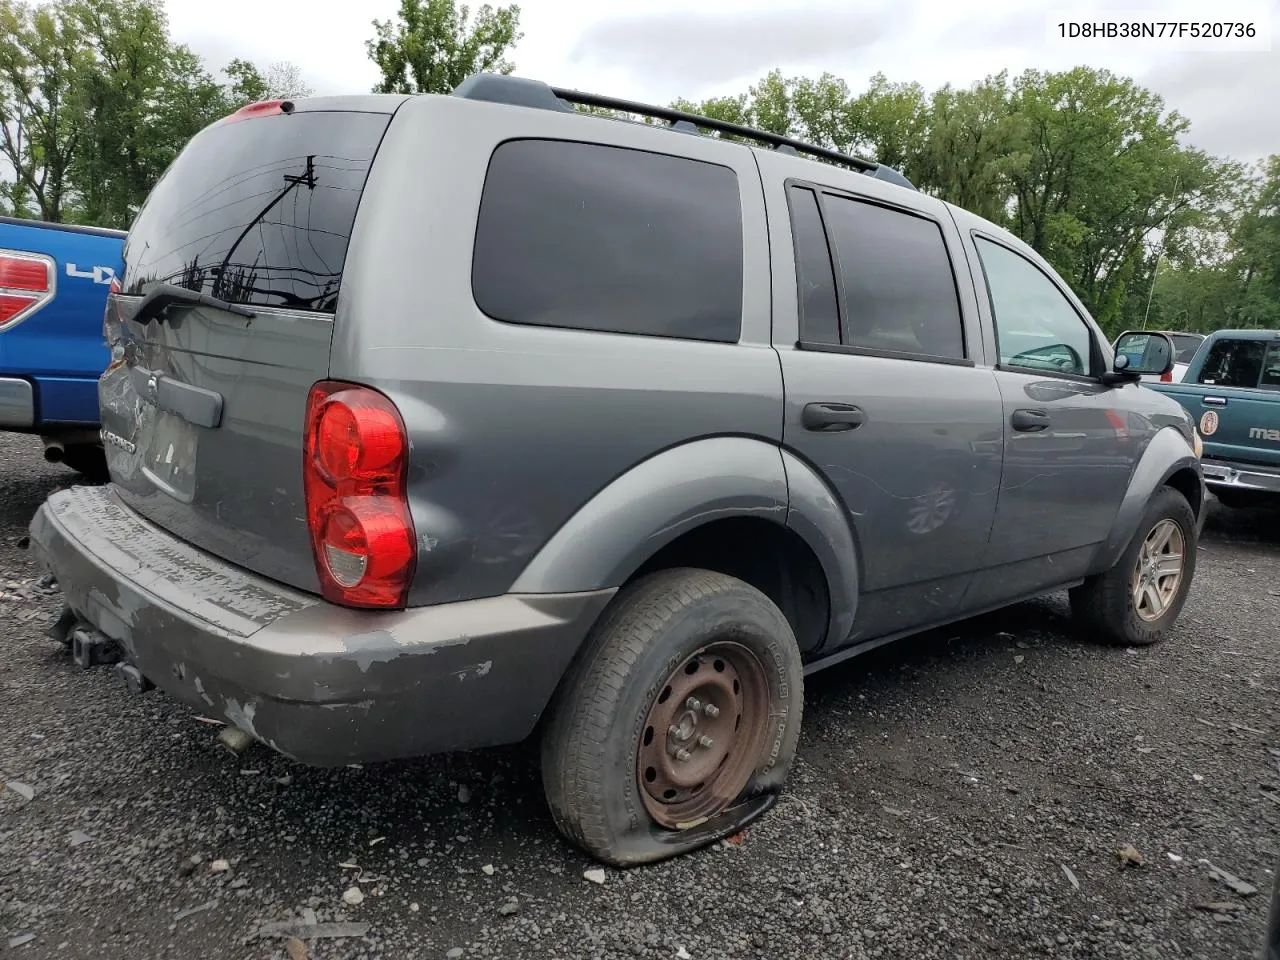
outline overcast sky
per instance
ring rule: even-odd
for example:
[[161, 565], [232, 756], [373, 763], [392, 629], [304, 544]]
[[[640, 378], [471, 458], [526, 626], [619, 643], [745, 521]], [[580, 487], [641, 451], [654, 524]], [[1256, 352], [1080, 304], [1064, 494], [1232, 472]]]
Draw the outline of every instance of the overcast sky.
[[[1106, 50], [1088, 42], [1051, 43], [1045, 34], [1048, 10], [1153, 9], [1152, 19], [1172, 20], [1172, 6], [1184, 4], [1193, 19], [1225, 19], [1262, 12], [1267, 30], [1280, 30], [1280, 0], [1131, 0], [1121, 3], [1083, 0], [1038, 4], [1024, 0], [862, 0], [699, 0], [521, 0], [523, 39], [509, 55], [521, 75], [565, 86], [637, 100], [665, 103], [680, 95], [691, 99], [740, 91], [776, 66], [789, 75], [837, 74], [858, 91], [877, 70], [895, 81], [919, 81], [929, 90], [948, 82], [963, 87], [1001, 69], [1063, 69], [1082, 64], [1113, 69], [1153, 88], [1192, 122], [1189, 141], [1213, 153], [1251, 160], [1280, 151], [1280, 41], [1273, 36], [1270, 51], [1192, 52], [1158, 40], [1145, 40], [1140, 47]], [[172, 33], [217, 68], [236, 55], [261, 63], [292, 60], [319, 93], [366, 92], [378, 78], [363, 45], [373, 32], [371, 20], [392, 17], [398, 0], [224, 0], [167, 0]]]

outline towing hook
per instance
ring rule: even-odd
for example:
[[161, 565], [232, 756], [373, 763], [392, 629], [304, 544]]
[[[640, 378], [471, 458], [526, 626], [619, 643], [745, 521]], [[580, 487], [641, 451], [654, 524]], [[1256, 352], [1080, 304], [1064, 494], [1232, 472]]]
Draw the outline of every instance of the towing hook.
[[102, 633], [89, 627], [80, 626], [72, 630], [70, 636], [72, 657], [81, 668], [86, 669], [101, 665], [116, 663], [120, 658], [116, 645]]
[[133, 664], [126, 662], [118, 662], [115, 667], [116, 675], [123, 683], [130, 694], [138, 695], [153, 689], [155, 685]]

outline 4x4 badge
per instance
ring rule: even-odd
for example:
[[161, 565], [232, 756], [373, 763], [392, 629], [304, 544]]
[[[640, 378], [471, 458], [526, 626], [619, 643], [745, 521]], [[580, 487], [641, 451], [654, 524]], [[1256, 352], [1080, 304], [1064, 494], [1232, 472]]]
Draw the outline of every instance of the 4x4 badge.
[[1200, 419], [1199, 426], [1201, 434], [1205, 436], [1212, 435], [1218, 429], [1219, 421], [1218, 414], [1214, 411], [1210, 410], [1205, 412]]

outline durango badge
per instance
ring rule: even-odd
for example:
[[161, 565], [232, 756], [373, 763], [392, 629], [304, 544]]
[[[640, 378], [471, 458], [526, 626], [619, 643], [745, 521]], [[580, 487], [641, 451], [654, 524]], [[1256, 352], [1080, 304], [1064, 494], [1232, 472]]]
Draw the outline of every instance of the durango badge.
[[1219, 423], [1219, 415], [1214, 411], [1210, 410], [1205, 412], [1200, 419], [1199, 426], [1201, 434], [1208, 437], [1217, 431]]

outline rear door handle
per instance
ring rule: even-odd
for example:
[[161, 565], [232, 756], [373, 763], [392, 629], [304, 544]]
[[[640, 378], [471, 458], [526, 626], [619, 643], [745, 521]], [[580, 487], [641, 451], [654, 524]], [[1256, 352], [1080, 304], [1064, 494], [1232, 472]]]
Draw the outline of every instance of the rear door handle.
[[1030, 409], [1020, 409], [1013, 412], [1010, 419], [1011, 424], [1014, 430], [1022, 432], [1040, 432], [1048, 428], [1050, 424], [1050, 418], [1046, 411]]
[[855, 429], [865, 422], [865, 413], [855, 405], [835, 402], [815, 402], [805, 405], [802, 412], [801, 423], [806, 430], [821, 432], [841, 432]]
[[1214, 396], [1206, 396], [1202, 398], [1205, 405], [1222, 406], [1226, 406], [1228, 402], [1227, 398]]

